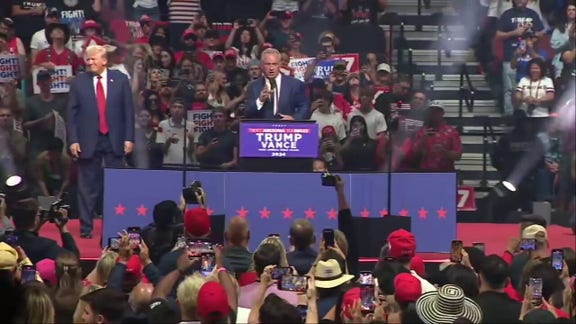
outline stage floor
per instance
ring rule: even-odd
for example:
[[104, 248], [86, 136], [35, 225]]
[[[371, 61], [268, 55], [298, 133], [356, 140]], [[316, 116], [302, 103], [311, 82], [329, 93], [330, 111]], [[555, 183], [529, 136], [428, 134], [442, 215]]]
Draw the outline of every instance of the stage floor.
[[[519, 231], [519, 226], [515, 224], [466, 223], [457, 224], [457, 237], [464, 242], [465, 246], [469, 246], [474, 242], [485, 242], [487, 254], [501, 254], [504, 250], [510, 237], [517, 236]], [[102, 229], [102, 220], [94, 220], [94, 235], [92, 239], [82, 239], [79, 235], [79, 220], [70, 220], [67, 227], [74, 237], [79, 248], [82, 259], [98, 259], [101, 253], [102, 249], [100, 245]], [[576, 245], [575, 237], [572, 233], [571, 229], [555, 225], [548, 226], [548, 235], [550, 238], [551, 248], [562, 248], [567, 247], [575, 249]], [[41, 235], [61, 242], [57, 228], [52, 224], [45, 224], [42, 228], [40, 233]], [[445, 253], [420, 253], [419, 255], [427, 262], [443, 262], [449, 256]]]

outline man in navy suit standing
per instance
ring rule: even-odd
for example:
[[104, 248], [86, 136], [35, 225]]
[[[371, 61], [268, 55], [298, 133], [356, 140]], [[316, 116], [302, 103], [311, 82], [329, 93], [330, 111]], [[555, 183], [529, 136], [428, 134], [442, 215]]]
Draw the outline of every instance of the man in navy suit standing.
[[71, 153], [78, 165], [78, 197], [79, 215], [81, 226], [81, 238], [92, 238], [93, 220], [97, 203], [103, 184], [103, 164], [107, 167], [119, 168], [124, 166], [124, 156], [132, 152], [135, 134], [134, 107], [129, 81], [123, 73], [115, 70], [107, 69], [107, 55], [105, 46], [89, 46], [86, 51], [86, 61], [89, 72], [82, 73], [75, 77], [71, 83], [68, 106], [68, 133]]
[[310, 113], [310, 109], [308, 100], [305, 93], [304, 83], [292, 77], [284, 75], [280, 73], [281, 59], [280, 51], [270, 47], [262, 52], [261, 57], [263, 76], [253, 81], [248, 85], [247, 92], [247, 99], [245, 113], [245, 118], [266, 119], [295, 120], [308, 120]]

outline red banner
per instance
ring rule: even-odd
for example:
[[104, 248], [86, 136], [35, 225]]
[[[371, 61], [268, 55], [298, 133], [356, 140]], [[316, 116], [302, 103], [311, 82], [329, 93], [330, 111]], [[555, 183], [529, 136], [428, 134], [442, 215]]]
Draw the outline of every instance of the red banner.
[[475, 197], [475, 189], [470, 186], [459, 186], [457, 193], [457, 211], [476, 211], [477, 209]]

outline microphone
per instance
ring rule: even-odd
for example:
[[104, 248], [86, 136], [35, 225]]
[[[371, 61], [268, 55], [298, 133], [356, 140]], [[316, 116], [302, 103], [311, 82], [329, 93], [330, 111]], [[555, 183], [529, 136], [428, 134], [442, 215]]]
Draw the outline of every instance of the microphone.
[[272, 103], [272, 99], [275, 93], [275, 91], [277, 88], [277, 84], [275, 79], [273, 78], [267, 78], [268, 84], [269, 82], [270, 89], [272, 92], [272, 96], [268, 98]]

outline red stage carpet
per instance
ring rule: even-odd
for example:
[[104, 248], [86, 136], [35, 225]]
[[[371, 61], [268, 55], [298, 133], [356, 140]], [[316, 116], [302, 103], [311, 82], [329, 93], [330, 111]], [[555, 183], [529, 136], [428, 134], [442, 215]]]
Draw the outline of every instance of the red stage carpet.
[[[464, 223], [462, 224], [457, 224], [458, 239], [462, 240], [465, 246], [471, 246], [472, 242], [484, 242], [486, 245], [486, 250], [487, 254], [501, 254], [504, 250], [510, 237], [519, 235], [519, 226], [516, 224], [499, 224], [477, 223]], [[81, 239], [79, 236], [79, 224], [78, 220], [71, 220], [68, 224], [68, 228], [75, 238], [81, 253], [81, 258], [86, 259], [98, 259], [101, 253], [101, 249], [100, 245], [102, 229], [102, 224], [101, 220], [94, 220], [94, 237], [91, 239]], [[575, 249], [576, 245], [576, 241], [571, 229], [555, 225], [548, 226], [548, 233], [552, 248], [559, 248], [568, 247]], [[56, 240], [60, 243], [60, 240], [57, 228], [52, 224], [45, 224], [41, 231], [41, 235]], [[421, 253], [420, 256], [427, 262], [435, 262], [446, 259], [447, 254], [441, 253]]]

